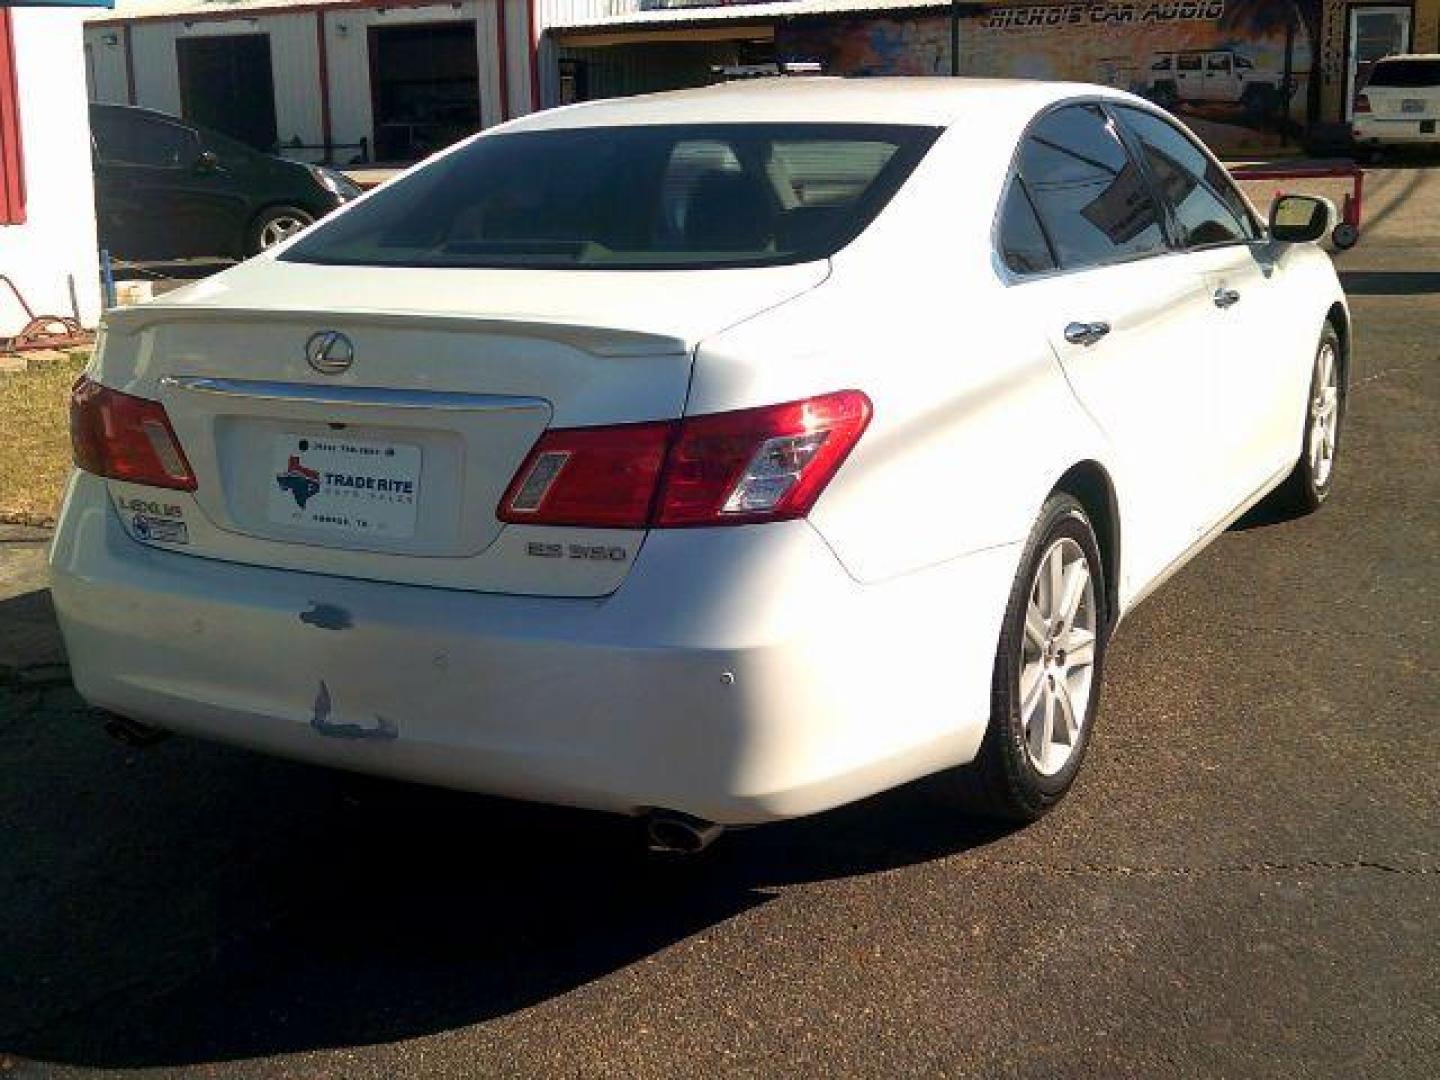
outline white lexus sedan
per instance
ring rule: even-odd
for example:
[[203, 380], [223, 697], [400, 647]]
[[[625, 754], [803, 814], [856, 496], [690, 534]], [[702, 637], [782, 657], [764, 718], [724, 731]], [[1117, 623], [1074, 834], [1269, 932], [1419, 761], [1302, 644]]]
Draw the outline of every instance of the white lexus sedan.
[[1073, 784], [1095, 724], [1107, 641], [1124, 615], [1237, 517], [1265, 497], [1313, 510], [1331, 491], [1349, 369], [1351, 321], [1329, 257], [1316, 245], [1334, 208], [1292, 195], [1263, 223], [1212, 155], [1175, 119], [1137, 97], [1091, 86], [915, 78], [769, 80], [569, 107], [529, 116], [454, 146], [273, 251], [153, 303], [108, 314], [103, 341], [71, 401], [76, 466], [52, 553], [54, 595], [79, 692], [133, 732], [172, 729], [323, 764], [483, 792], [648, 816], [655, 846], [697, 849], [722, 826], [812, 814], [930, 774], [965, 807], [1022, 822], [1044, 814]]

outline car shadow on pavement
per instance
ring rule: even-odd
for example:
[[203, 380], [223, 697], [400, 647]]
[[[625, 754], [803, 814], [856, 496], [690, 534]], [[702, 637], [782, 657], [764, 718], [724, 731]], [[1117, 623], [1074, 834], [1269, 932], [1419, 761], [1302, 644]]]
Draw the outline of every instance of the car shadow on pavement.
[[66, 684], [26, 689], [0, 685], [0, 868], [0, 1057], [103, 1067], [179, 1066], [394, 1041], [457, 1029], [526, 1008], [610, 974], [773, 899], [780, 885], [881, 871], [980, 847], [1005, 832], [939, 809], [922, 784], [811, 819], [728, 833], [700, 858], [670, 862], [642, 852], [637, 823], [616, 817], [541, 807], [350, 776], [176, 737], [141, 752], [113, 742], [100, 732], [99, 717]]
[[1428, 271], [1343, 271], [1340, 276], [1344, 290], [1350, 296], [1408, 296], [1440, 293], [1440, 272]]

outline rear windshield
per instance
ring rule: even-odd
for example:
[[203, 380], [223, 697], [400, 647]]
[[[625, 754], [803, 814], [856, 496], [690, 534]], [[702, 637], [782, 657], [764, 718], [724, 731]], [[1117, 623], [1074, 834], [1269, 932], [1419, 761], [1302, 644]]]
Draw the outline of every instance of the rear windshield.
[[884, 206], [938, 136], [940, 129], [910, 126], [841, 124], [731, 124], [580, 128], [486, 136], [374, 194], [369, 200], [311, 230], [281, 257], [290, 262], [364, 266], [662, 269], [781, 264], [828, 257], [860, 233]]
[[1406, 59], [1383, 61], [1376, 65], [1367, 85], [1378, 87], [1411, 88], [1440, 87], [1440, 59]]

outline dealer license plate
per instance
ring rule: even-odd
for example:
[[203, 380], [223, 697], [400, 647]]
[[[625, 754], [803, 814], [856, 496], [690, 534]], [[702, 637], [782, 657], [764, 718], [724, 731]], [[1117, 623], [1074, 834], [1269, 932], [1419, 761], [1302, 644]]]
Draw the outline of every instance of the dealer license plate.
[[399, 540], [414, 536], [421, 479], [421, 448], [406, 444], [287, 433], [275, 438], [269, 474], [264, 479], [268, 486], [267, 518], [270, 522], [340, 536]]

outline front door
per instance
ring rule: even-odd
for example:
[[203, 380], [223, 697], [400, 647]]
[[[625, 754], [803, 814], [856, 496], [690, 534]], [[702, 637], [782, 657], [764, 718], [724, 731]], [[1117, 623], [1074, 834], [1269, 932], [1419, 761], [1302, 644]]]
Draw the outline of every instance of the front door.
[[1356, 96], [1364, 90], [1376, 62], [1387, 56], [1409, 52], [1412, 14], [1411, 6], [1352, 6], [1349, 13], [1347, 72], [1345, 107], [1347, 120], [1353, 119]]
[[204, 167], [199, 159], [202, 147], [195, 129], [140, 110], [101, 108], [92, 112], [92, 129], [96, 150], [96, 203], [101, 245], [119, 257], [131, 259], [165, 259], [232, 253], [244, 205], [224, 171]]
[[1259, 222], [1227, 173], [1202, 146], [1166, 118], [1145, 110], [1119, 105], [1114, 110], [1171, 213], [1183, 254], [1177, 257], [1203, 286], [1202, 314], [1194, 341], [1204, 342], [1209, 359], [1192, 367], [1195, 402], [1205, 401], [1210, 420], [1204, 457], [1192, 491], [1203, 531], [1223, 519], [1266, 483], [1293, 452], [1304, 388], [1295, 384], [1296, 375], [1309, 369], [1295, 357], [1311, 347], [1294, 333], [1296, 313], [1282, 309], [1284, 295]]

